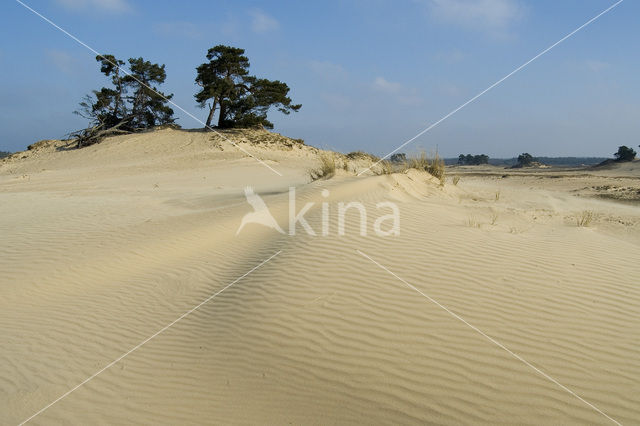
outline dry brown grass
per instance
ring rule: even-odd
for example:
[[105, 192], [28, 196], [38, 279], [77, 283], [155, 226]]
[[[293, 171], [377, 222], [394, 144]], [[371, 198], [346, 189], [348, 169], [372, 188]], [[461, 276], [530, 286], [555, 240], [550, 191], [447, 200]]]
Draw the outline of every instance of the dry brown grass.
[[594, 219], [596, 214], [592, 211], [588, 210], [587, 211], [583, 211], [580, 215], [578, 215], [576, 219], [576, 223], [578, 227], [588, 227]]
[[456, 185], [458, 184], [460, 180], [460, 176], [454, 176], [452, 182], [454, 186], [458, 186]]
[[433, 176], [439, 179], [441, 186], [444, 186], [445, 180], [445, 165], [444, 160], [436, 153], [433, 157], [429, 158], [423, 151], [421, 154], [415, 157], [410, 158], [408, 162], [408, 167], [426, 171]]
[[467, 226], [470, 227], [480, 229], [482, 226], [480, 222], [478, 222], [476, 218], [472, 216], [467, 219]]
[[390, 161], [386, 160], [382, 160], [378, 165], [380, 166], [380, 174], [388, 175], [393, 173], [393, 165]]
[[312, 170], [309, 173], [312, 180], [323, 179], [328, 179], [335, 175], [336, 167], [336, 161], [335, 157], [333, 153], [321, 152], [318, 157], [320, 161], [320, 168]]

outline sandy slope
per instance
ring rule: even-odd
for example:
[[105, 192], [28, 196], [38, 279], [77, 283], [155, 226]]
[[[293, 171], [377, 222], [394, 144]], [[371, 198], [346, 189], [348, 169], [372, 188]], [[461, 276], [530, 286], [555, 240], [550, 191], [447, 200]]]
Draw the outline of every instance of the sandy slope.
[[[0, 165], [0, 423], [16, 425], [279, 250], [278, 256], [32, 420], [33, 424], [373, 424], [497, 424], [604, 424], [612, 422], [356, 252], [362, 251], [618, 421], [631, 425], [640, 419], [640, 266], [640, 221], [638, 206], [580, 197], [558, 183], [572, 179], [507, 178], [464, 176], [456, 187], [449, 182], [443, 190], [425, 172], [363, 177], [341, 171], [333, 179], [310, 182], [308, 170], [318, 165], [317, 150], [263, 134], [234, 134], [235, 140], [248, 139], [242, 146], [282, 173], [281, 178], [228, 144], [213, 144], [205, 133], [168, 131], [115, 138], [79, 151], [56, 150], [57, 142]], [[321, 229], [323, 201], [331, 207], [329, 236], [283, 235], [255, 224], [235, 235], [243, 215], [250, 211], [241, 189], [253, 185], [285, 230], [288, 216], [288, 186], [296, 186], [298, 209], [307, 202], [316, 202], [305, 218], [318, 233]], [[401, 211], [401, 236], [380, 237], [373, 234], [372, 221], [384, 213], [375, 206], [380, 201], [396, 201]], [[336, 202], [361, 201], [369, 212], [368, 236], [359, 236], [355, 213], [348, 216], [345, 236], [337, 235]], [[594, 223], [587, 229], [575, 226], [575, 217], [585, 210], [595, 211]]]

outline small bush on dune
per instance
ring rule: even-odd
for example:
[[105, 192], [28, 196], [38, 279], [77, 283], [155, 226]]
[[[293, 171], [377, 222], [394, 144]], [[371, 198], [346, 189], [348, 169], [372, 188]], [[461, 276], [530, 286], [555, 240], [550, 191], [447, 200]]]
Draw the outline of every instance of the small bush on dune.
[[595, 215], [593, 211], [583, 211], [576, 219], [576, 223], [578, 227], [589, 227], [595, 216]]
[[380, 168], [380, 174], [388, 175], [393, 173], [393, 165], [390, 161], [386, 160], [382, 160], [379, 164]]
[[346, 154], [347, 158], [351, 160], [365, 159], [374, 162], [378, 162], [380, 159], [376, 156], [372, 154], [367, 153], [363, 151], [356, 151]]
[[319, 169], [310, 172], [312, 180], [321, 179], [328, 179], [335, 175], [336, 167], [336, 163], [334, 155], [331, 153], [322, 153], [319, 155], [320, 165]]
[[444, 186], [445, 178], [445, 165], [444, 160], [437, 153], [431, 158], [427, 157], [423, 151], [419, 156], [413, 157], [408, 161], [408, 167], [426, 171], [433, 176], [439, 179], [441, 185]]

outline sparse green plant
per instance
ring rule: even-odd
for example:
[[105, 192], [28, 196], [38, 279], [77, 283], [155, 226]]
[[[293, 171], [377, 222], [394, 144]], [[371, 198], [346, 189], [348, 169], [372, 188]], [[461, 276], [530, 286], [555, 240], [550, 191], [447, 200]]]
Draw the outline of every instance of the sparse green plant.
[[457, 186], [458, 182], [459, 184], [460, 178], [459, 176], [458, 176], [454, 176], [452, 182], [454, 186]]
[[587, 210], [581, 213], [581, 214], [577, 216], [576, 221], [578, 227], [586, 227], [590, 226], [591, 223], [595, 217], [595, 215], [593, 211]]

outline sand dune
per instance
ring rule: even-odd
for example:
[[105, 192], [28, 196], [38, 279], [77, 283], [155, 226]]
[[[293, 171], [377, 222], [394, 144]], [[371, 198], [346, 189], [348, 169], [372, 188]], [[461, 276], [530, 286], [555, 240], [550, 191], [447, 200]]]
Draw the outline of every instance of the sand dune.
[[[64, 142], [51, 142], [0, 164], [0, 341], [0, 420], [4, 425], [20, 423], [272, 255], [279, 255], [30, 421], [39, 424], [608, 424], [609, 419], [358, 253], [366, 254], [620, 423], [635, 424], [640, 417], [640, 268], [640, 217], [637, 205], [576, 196], [574, 189], [607, 177], [586, 175], [549, 179], [532, 176], [464, 176], [456, 186], [448, 179], [444, 189], [426, 172], [356, 177], [352, 171], [367, 165], [354, 162], [330, 179], [311, 181], [309, 171], [319, 165], [318, 150], [264, 131], [231, 134], [241, 146], [283, 174], [278, 176], [239, 149], [200, 132], [164, 131], [113, 138], [83, 150], [66, 150]], [[252, 223], [235, 236], [242, 217], [250, 211], [242, 189], [250, 185], [263, 198], [277, 221], [286, 230], [290, 187], [295, 186], [298, 209], [307, 202], [316, 203], [305, 216], [313, 230], [322, 230], [323, 201], [330, 206], [329, 235], [285, 235]], [[346, 235], [339, 235], [335, 206], [340, 202], [360, 201], [370, 214], [367, 228], [382, 213], [375, 204], [393, 200], [401, 211], [400, 236], [359, 235], [356, 213], [347, 214]], [[595, 215], [590, 227], [576, 227], [576, 218], [587, 210]]]

